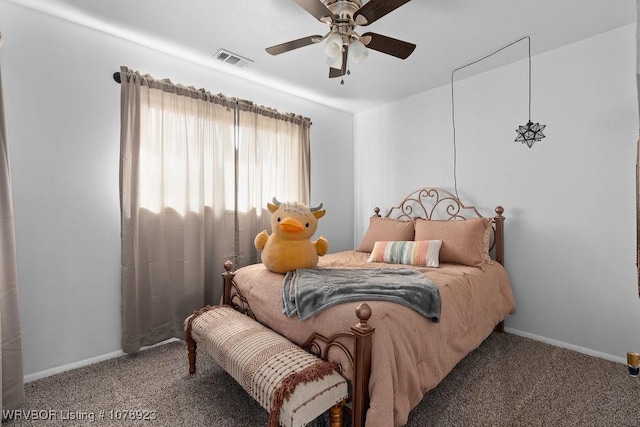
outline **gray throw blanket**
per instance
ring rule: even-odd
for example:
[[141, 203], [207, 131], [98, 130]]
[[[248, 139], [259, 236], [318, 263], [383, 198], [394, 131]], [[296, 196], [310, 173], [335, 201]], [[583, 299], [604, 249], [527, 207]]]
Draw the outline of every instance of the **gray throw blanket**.
[[423, 274], [410, 268], [394, 269], [337, 269], [315, 268], [313, 269], [297, 269], [286, 274], [282, 285], [283, 313], [290, 317], [297, 313], [300, 321], [304, 321], [331, 306], [347, 302], [380, 300], [394, 302], [408, 307], [435, 322], [439, 322], [441, 307], [439, 290], [433, 282]]

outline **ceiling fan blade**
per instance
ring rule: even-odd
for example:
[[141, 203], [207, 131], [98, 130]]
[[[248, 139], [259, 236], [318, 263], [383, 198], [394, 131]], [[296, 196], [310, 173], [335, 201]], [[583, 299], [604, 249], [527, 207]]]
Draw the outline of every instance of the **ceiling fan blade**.
[[304, 9], [310, 14], [320, 21], [325, 22], [333, 22], [333, 14], [324, 3], [319, 0], [294, 0], [298, 5]]
[[265, 49], [268, 53], [272, 55], [277, 55], [289, 51], [316, 43], [322, 40], [322, 36], [316, 35], [313, 36], [305, 37], [280, 44], [269, 47]]
[[343, 76], [347, 73], [347, 66], [348, 50], [348, 46], [344, 46], [343, 50], [342, 61], [342, 65], [341, 69], [337, 69], [332, 67], [330, 67], [329, 76], [329, 78], [335, 78]]
[[344, 74], [342, 71], [342, 70], [331, 67], [330, 66], [329, 73], [329, 78], [335, 78], [343, 76]]
[[410, 1], [411, 0], [371, 0], [363, 6], [355, 13], [353, 18], [357, 25], [365, 26], [370, 24], [383, 17], [394, 10]]
[[361, 41], [369, 48], [401, 59], [405, 59], [412, 54], [417, 45], [379, 34], [369, 32], [361, 35]]

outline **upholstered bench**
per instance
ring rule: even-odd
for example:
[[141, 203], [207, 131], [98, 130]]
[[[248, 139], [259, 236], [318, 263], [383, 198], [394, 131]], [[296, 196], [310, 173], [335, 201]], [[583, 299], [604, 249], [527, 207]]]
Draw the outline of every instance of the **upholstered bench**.
[[185, 319], [186, 338], [189, 349], [189, 368], [191, 373], [195, 373], [195, 358], [196, 346], [200, 346], [262, 406], [269, 412], [269, 426], [303, 426], [330, 409], [331, 427], [342, 425], [342, 406], [348, 396], [348, 383], [336, 370], [335, 366], [305, 351], [280, 335], [247, 316], [227, 306], [208, 306]]

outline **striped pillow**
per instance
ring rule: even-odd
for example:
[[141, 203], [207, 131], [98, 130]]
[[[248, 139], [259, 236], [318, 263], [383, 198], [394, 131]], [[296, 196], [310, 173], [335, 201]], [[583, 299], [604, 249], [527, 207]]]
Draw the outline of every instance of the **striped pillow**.
[[377, 262], [432, 267], [439, 267], [439, 252], [442, 245], [442, 240], [424, 240], [422, 241], [376, 241], [367, 262]]

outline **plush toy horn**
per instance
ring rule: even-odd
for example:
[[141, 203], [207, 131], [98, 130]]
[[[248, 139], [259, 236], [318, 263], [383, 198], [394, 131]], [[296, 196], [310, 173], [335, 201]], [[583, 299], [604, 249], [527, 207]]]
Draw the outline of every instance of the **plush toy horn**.
[[311, 208], [310, 209], [311, 212], [315, 212], [321, 210], [323, 206], [323, 203], [320, 203], [317, 207]]
[[281, 206], [281, 202], [280, 202], [275, 198], [277, 197], [273, 197], [272, 202], [275, 205], [279, 207]]

